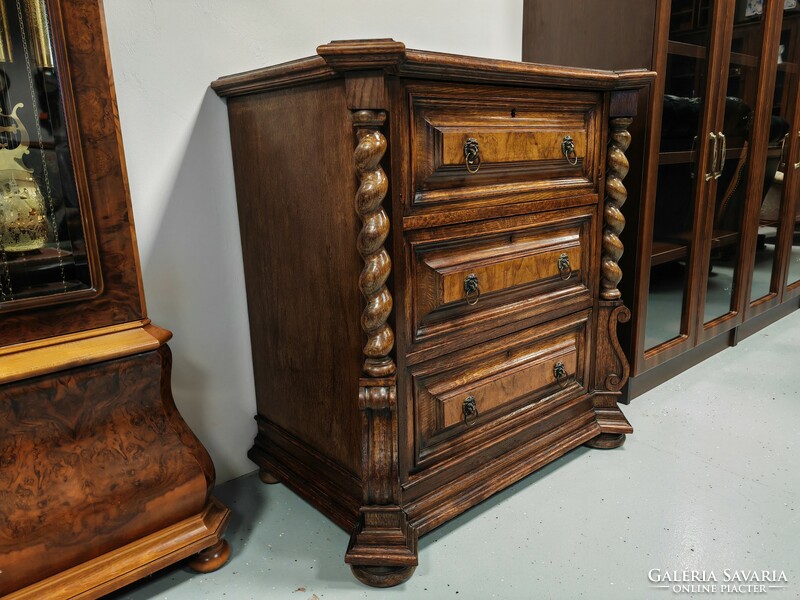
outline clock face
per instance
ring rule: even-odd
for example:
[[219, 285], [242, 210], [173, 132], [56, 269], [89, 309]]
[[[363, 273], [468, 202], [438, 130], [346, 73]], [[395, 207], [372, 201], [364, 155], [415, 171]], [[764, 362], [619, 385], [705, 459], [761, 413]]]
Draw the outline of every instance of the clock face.
[[97, 282], [93, 276], [93, 252], [87, 249], [87, 214], [75, 177], [73, 149], [78, 146], [68, 136], [68, 122], [53, 41], [52, 27], [45, 0], [0, 0], [0, 312], [74, 298], [76, 293], [91, 293]]

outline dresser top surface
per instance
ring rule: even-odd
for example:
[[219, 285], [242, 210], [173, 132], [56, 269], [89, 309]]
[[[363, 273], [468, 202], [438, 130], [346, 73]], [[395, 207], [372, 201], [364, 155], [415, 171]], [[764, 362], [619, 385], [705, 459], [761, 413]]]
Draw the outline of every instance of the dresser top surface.
[[618, 71], [609, 71], [472, 57], [453, 54], [407, 49], [403, 43], [388, 39], [336, 41], [317, 47], [318, 55], [224, 77], [212, 82], [212, 88], [222, 97], [238, 96], [340, 77], [345, 73], [356, 71], [380, 71], [400, 77], [478, 83], [507, 84], [520, 86], [602, 90], [633, 89], [642, 87], [654, 78], [655, 73], [642, 69]]

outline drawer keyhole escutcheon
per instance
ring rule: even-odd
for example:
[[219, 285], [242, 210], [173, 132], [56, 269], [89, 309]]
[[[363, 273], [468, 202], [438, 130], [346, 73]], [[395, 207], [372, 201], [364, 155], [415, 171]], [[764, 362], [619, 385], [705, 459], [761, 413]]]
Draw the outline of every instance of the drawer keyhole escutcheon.
[[465, 426], [472, 426], [477, 420], [479, 414], [474, 396], [470, 395], [463, 401], [462, 410]]
[[562, 280], [567, 280], [571, 278], [572, 272], [569, 257], [566, 253], [562, 253], [558, 259], [558, 266], [559, 274]]
[[567, 162], [572, 166], [576, 166], [578, 162], [578, 157], [575, 151], [575, 146], [573, 138], [568, 135], [564, 137], [562, 143], [562, 151]]
[[464, 279], [464, 290], [467, 304], [471, 306], [476, 304], [478, 302], [480, 295], [478, 276], [472, 272]]
[[553, 373], [555, 379], [559, 386], [563, 388], [567, 386], [568, 375], [565, 366], [563, 362], [557, 362], [554, 366]]
[[475, 138], [468, 138], [464, 145], [464, 149], [465, 163], [467, 170], [470, 174], [474, 174], [478, 172], [481, 162], [479, 144]]

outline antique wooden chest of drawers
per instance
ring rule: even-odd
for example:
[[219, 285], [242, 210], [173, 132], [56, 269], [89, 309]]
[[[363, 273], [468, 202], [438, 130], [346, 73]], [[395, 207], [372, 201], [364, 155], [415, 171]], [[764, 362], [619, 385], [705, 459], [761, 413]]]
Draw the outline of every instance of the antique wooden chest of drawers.
[[321, 45], [318, 56], [217, 80], [213, 89], [227, 97], [246, 277], [258, 404], [258, 434], [250, 454], [266, 482], [282, 481], [353, 534], [345, 558], [358, 578], [371, 585], [392, 586], [409, 578], [417, 562], [417, 538], [580, 444], [617, 447], [632, 430], [615, 401], [629, 371], [616, 340], [616, 324], [629, 316], [618, 294], [620, 243], [629, 126], [638, 89], [652, 73], [590, 71], [414, 51], [393, 40], [361, 40]]

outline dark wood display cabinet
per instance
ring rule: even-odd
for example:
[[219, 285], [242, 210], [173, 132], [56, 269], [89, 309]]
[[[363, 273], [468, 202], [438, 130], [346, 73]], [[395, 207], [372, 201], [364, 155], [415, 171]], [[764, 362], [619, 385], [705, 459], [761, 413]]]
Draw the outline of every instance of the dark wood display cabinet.
[[[631, 377], [624, 396], [631, 398], [799, 307], [800, 297], [800, 155], [800, 10], [794, 0], [767, 0], [760, 2], [737, 0], [614, 0], [576, 5], [560, 0], [525, 0], [523, 60], [600, 68], [653, 68], [659, 75], [641, 96], [639, 109], [645, 117], [634, 123], [631, 156], [629, 225], [623, 237], [628, 252], [620, 261], [627, 275], [622, 290], [632, 303], [633, 318], [621, 341], [631, 361]], [[635, 33], [619, 42], [609, 41], [604, 23], [616, 30]]]
[[171, 397], [169, 333], [147, 319], [101, 7], [99, 0], [3, 0], [0, 4], [0, 356], [0, 596], [11, 599], [96, 598], [171, 563], [193, 555], [189, 565], [201, 572], [223, 565], [230, 551], [222, 537], [230, 512], [213, 497], [214, 468], [209, 455], [179, 415]]
[[258, 434], [249, 456], [260, 466], [264, 482], [282, 481], [353, 534], [344, 558], [361, 582], [390, 587], [408, 579], [417, 564], [417, 538], [579, 445], [617, 448], [632, 429], [616, 403], [629, 369], [616, 340], [616, 325], [629, 316], [618, 291], [620, 243], [630, 125], [639, 88], [653, 76], [646, 70], [615, 72], [557, 68], [410, 50], [392, 39], [335, 42], [318, 48], [318, 56], [221, 79], [212, 85], [228, 104], [256, 377]]

